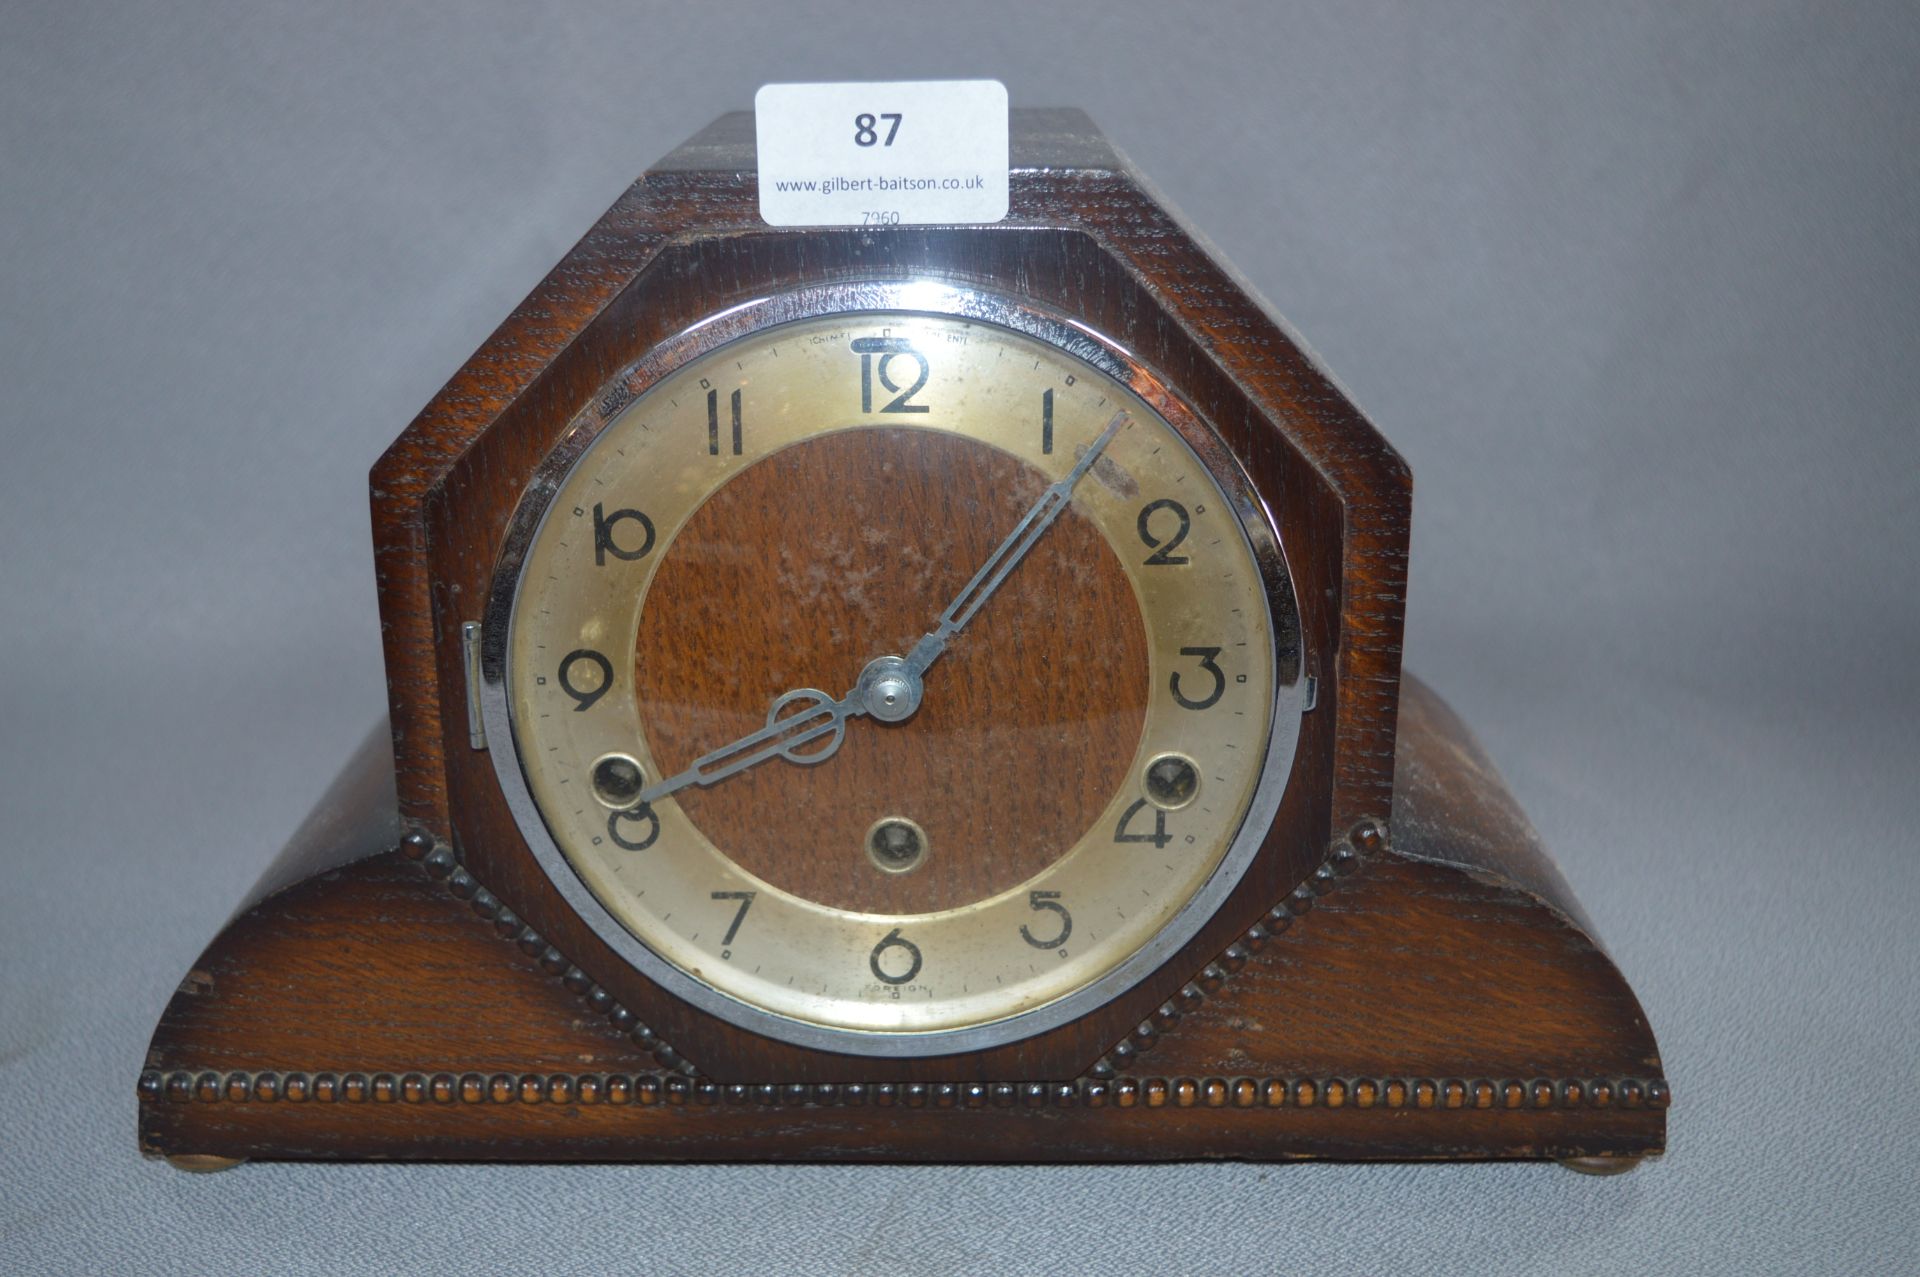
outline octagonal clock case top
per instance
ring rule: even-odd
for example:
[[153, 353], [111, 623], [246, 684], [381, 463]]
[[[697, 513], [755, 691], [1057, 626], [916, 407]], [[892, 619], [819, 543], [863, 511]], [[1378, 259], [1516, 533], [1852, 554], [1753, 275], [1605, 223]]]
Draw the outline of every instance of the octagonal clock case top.
[[1002, 296], [925, 280], [804, 288], [728, 310], [656, 347], [613, 379], [561, 437], [514, 512], [480, 634], [480, 705], [496, 776], [535, 858], [570, 907], [620, 956], [667, 989], [726, 1021], [793, 1044], [857, 1055], [918, 1057], [998, 1045], [1059, 1026], [1138, 983], [1190, 939], [1242, 877], [1280, 806], [1306, 704], [1298, 610], [1274, 519], [1213, 430], [1127, 352], [1082, 325]]

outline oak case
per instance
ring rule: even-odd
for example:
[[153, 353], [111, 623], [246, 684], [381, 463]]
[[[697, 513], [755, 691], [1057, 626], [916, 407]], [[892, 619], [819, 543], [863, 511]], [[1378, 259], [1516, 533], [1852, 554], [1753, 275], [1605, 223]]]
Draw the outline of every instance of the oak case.
[[[140, 1079], [142, 1148], [187, 1158], [356, 1157], [577, 1160], [724, 1159], [1134, 1160], [1206, 1157], [1535, 1157], [1628, 1159], [1663, 1147], [1667, 1089], [1645, 1017], [1476, 744], [1436, 696], [1399, 674], [1411, 479], [1400, 459], [1279, 323], [1193, 239], [1077, 111], [1015, 111], [1011, 215], [997, 227], [773, 231], [757, 215], [750, 115], [727, 115], [643, 176], [461, 370], [373, 469], [375, 555], [390, 689], [389, 721], [174, 996]], [[471, 748], [463, 623], [480, 620], [508, 524], [524, 488], [571, 422], [600, 411], [615, 374], [714, 313], [806, 287], [923, 279], [1011, 295], [1102, 334], [1210, 423], [1270, 506], [1286, 544], [1315, 706], [1302, 720], [1286, 797], [1244, 877], [1188, 942], [1137, 985], [1068, 1024], [994, 1048], [921, 1059], [873, 1059], [806, 1048], [745, 1032], [674, 996], [624, 961], [565, 903], [522, 839], [485, 753]]]

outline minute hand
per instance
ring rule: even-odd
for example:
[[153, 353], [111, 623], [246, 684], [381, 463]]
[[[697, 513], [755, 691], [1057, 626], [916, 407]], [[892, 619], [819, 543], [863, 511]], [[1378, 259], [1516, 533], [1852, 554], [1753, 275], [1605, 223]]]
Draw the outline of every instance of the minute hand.
[[1070, 503], [1073, 489], [1129, 418], [1124, 411], [1117, 412], [1071, 470], [1050, 486], [940, 616], [937, 628], [920, 639], [906, 658], [907, 668], [916, 679], [942, 654], [949, 640], [963, 629]]

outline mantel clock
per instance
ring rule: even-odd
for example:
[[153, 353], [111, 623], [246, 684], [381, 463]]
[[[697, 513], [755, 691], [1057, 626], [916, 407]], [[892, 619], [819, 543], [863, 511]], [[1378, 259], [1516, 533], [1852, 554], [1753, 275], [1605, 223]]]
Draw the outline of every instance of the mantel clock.
[[1606, 1170], [1662, 1148], [1667, 1089], [1646, 1019], [1484, 755], [1442, 701], [1399, 669], [1411, 481], [1406, 466], [1286, 329], [1193, 237], [1079, 112], [1014, 111], [1009, 216], [995, 225], [772, 228], [757, 215], [752, 116], [726, 115], [641, 178], [438, 394], [372, 471], [372, 496], [390, 714], [244, 907], [186, 977], [157, 1029], [139, 1086], [142, 1148], [203, 1168], [252, 1157], [570, 1160], [812, 1159], [1077, 1161], [1212, 1158], [1554, 1158]]

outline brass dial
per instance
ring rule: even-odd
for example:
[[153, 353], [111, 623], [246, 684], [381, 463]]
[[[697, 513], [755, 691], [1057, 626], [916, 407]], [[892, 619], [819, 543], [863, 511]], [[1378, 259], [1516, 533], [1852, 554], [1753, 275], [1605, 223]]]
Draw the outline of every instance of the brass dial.
[[1276, 635], [1272, 572], [1254, 548], [1273, 539], [1257, 508], [1132, 387], [1049, 341], [972, 317], [876, 310], [826, 315], [753, 330], [674, 366], [602, 422], [560, 475], [513, 573], [503, 686], [521, 775], [551, 844], [600, 908], [654, 957], [733, 1008], [830, 1035], [902, 1042], [1001, 1024], [1100, 986], [1151, 948], [1220, 875], [1273, 762], [1279, 685], [1288, 634]]

